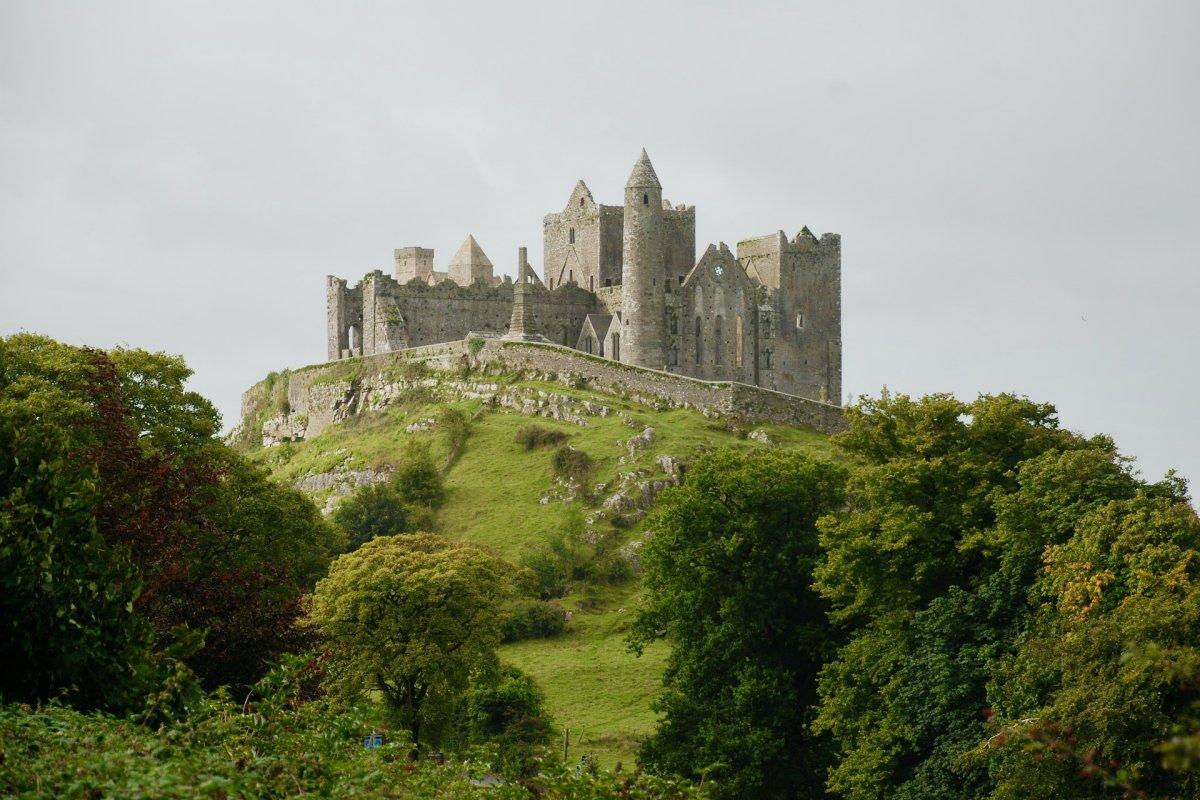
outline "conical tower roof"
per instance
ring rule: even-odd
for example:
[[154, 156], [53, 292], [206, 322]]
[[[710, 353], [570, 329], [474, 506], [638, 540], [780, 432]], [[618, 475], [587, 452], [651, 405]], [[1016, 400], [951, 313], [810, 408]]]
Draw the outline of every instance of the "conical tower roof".
[[662, 188], [658, 178], [645, 149], [643, 148], [627, 182], [626, 188], [636, 187], [641, 188]]
[[473, 236], [469, 234], [451, 260], [449, 266], [471, 266], [493, 268], [492, 263]]

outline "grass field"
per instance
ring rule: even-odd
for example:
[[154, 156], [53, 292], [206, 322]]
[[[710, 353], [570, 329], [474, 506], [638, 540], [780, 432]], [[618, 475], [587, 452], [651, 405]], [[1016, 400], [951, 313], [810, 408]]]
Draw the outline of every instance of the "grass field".
[[[550, 533], [563, 528], [573, 508], [587, 507], [587, 500], [541, 499], [554, 488], [551, 448], [528, 450], [514, 440], [517, 430], [532, 423], [565, 433], [569, 445], [588, 454], [594, 465], [587, 482], [588, 488], [616, 479], [620, 473], [644, 468], [649, 476], [663, 474], [655, 459], [664, 453], [685, 461], [703, 449], [722, 446], [765, 447], [736, 428], [687, 409], [656, 410], [615, 397], [546, 382], [520, 381], [514, 384], [605, 404], [619, 414], [589, 417], [586, 426], [489, 409], [477, 401], [435, 404], [420, 395], [382, 411], [350, 418], [308, 441], [253, 451], [250, 456], [269, 466], [276, 478], [288, 484], [306, 475], [338, 469], [382, 468], [399, 463], [414, 442], [427, 447], [439, 465], [446, 461], [451, 445], [437, 429], [409, 434], [404, 427], [454, 407], [472, 419], [466, 444], [445, 474], [447, 500], [436, 516], [442, 534], [485, 544], [514, 561]], [[556, 638], [526, 641], [502, 647], [501, 657], [531, 674], [543, 688], [557, 727], [571, 731], [570, 758], [591, 753], [602, 765], [631, 764], [638, 741], [652, 731], [656, 720], [650, 704], [659, 690], [667, 646], [652, 646], [639, 659], [627, 650], [624, 636], [636, 613], [641, 586], [636, 577], [620, 586], [586, 586], [562, 600], [574, 616], [566, 633]], [[834, 450], [825, 435], [799, 428], [764, 423], [754, 427], [767, 433], [775, 446], [800, 449], [832, 458]], [[624, 442], [648, 425], [656, 430], [654, 442], [631, 456]], [[605, 530], [606, 535], [622, 541], [641, 537], [640, 523], [626, 530]]]

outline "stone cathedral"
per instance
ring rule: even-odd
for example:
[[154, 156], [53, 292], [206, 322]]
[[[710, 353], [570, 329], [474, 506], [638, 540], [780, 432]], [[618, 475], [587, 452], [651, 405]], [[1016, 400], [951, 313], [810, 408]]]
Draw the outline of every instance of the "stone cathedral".
[[463, 339], [470, 335], [559, 344], [598, 357], [710, 381], [741, 382], [833, 404], [841, 403], [841, 246], [839, 234], [827, 233], [818, 238], [805, 226], [790, 240], [782, 231], [738, 242], [735, 253], [725, 244], [711, 245], [696, 259], [695, 206], [670, 204], [644, 149], [625, 184], [623, 205], [599, 205], [583, 181], [577, 183], [564, 208], [543, 218], [543, 280], [529, 265], [526, 248], [519, 248], [516, 280], [494, 276], [493, 265], [475, 238], [469, 235], [442, 272], [434, 269], [434, 250], [409, 246], [394, 250], [394, 277], [375, 270], [353, 287], [334, 275], [327, 278], [327, 358], [335, 360]]

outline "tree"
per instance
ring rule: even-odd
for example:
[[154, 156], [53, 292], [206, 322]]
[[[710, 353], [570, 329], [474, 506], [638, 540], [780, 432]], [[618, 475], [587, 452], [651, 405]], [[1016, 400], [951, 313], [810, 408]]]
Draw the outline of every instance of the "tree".
[[1069, 540], [1079, 516], [1109, 501], [1133, 496], [1140, 486], [1107, 437], [1085, 438], [1059, 429], [1053, 407], [1008, 395], [981, 397], [970, 404], [937, 394], [920, 400], [885, 396], [848, 410], [849, 430], [836, 441], [861, 462], [848, 483], [848, 505], [819, 525], [826, 557], [816, 572], [816, 586], [832, 603], [832, 619], [845, 629], [846, 641], [821, 673], [818, 730], [830, 731], [840, 751], [828, 787], [851, 800], [910, 798], [963, 799], [989, 797], [996, 787], [985, 760], [971, 755], [991, 735], [985, 714], [995, 669], [1013, 648], [1033, 613], [1027, 594], [1041, 569], [1044, 550]]
[[[183, 388], [190, 372], [180, 358], [137, 350], [101, 351], [64, 345], [44, 337], [22, 334], [0, 341], [0, 421], [12, 434], [15, 460], [4, 471], [4, 554], [20, 553], [44, 567], [45, 579], [21, 583], [13, 599], [57, 618], [74, 620], [79, 639], [52, 645], [86, 654], [90, 635], [76, 610], [80, 601], [68, 599], [49, 576], [88, 573], [87, 591], [104, 594], [87, 605], [100, 614], [111, 601], [138, 618], [131, 628], [150, 626], [146, 640], [139, 631], [126, 647], [107, 639], [112, 658], [129, 658], [125, 672], [140, 675], [145, 671], [133, 654], [149, 646], [164, 669], [167, 651], [183, 655], [175, 643], [200, 640], [183, 629], [207, 633], [203, 645], [185, 657], [207, 685], [247, 686], [260, 676], [267, 663], [294, 643], [300, 596], [312, 586], [340, 545], [336, 532], [302, 494], [276, 485], [217, 439], [218, 417], [210, 403]], [[104, 677], [106, 669], [81, 666], [71, 675], [48, 668], [35, 689], [41, 698]], [[120, 708], [130, 697], [112, 686], [101, 694]], [[21, 670], [36, 670], [36, 660], [18, 663]]]
[[[432, 511], [442, 504], [445, 494], [442, 475], [435, 466], [427, 447], [408, 447], [400, 465], [388, 481], [361, 487], [336, 507], [331, 518], [347, 535], [347, 549], [351, 552], [376, 536], [409, 533], [428, 528], [432, 519]], [[465, 426], [465, 420], [459, 412], [442, 416]]]
[[0, 697], [7, 701], [32, 703], [57, 695], [81, 707], [121, 710], [136, 706], [153, 683], [153, 628], [133, 607], [140, 590], [132, 562], [123, 550], [110, 547], [98, 532], [91, 510], [96, 490], [95, 471], [81, 470], [68, 458], [69, 436], [50, 426], [16, 429], [0, 416], [0, 665]]
[[664, 492], [647, 528], [655, 531], [642, 553], [648, 599], [631, 633], [631, 644], [638, 652], [647, 642], [664, 637], [672, 644], [664, 677], [665, 690], [654, 706], [664, 717], [653, 737], [644, 744], [640, 759], [654, 769], [691, 776], [715, 775], [721, 797], [791, 797], [820, 794], [827, 759], [824, 745], [809, 733], [818, 669], [833, 652], [825, 602], [811, 589], [812, 571], [820, 556], [815, 521], [841, 505], [846, 471], [837, 465], [792, 452], [749, 452], [724, 449], [698, 458], [681, 486]]
[[493, 741], [498, 747], [502, 772], [513, 777], [528, 777], [536, 771], [538, 754], [551, 740], [551, 724], [545, 709], [545, 695], [530, 676], [513, 666], [505, 665], [495, 672], [480, 674], [465, 697], [464, 721], [467, 728], [467, 741], [477, 744]]
[[494, 667], [502, 615], [501, 604], [509, 594], [515, 570], [505, 561], [479, 548], [424, 532], [377, 538], [335, 560], [327, 576], [316, 585], [310, 616], [311, 623], [325, 636], [330, 654], [328, 671], [331, 687], [344, 697], [352, 699], [377, 691], [395, 722], [409, 730], [415, 749], [423, 743], [423, 734], [436, 743], [474, 672]]
[[1131, 797], [1165, 798], [1200, 797], [1200, 779], [1187, 751], [1196, 734], [1197, 670], [1200, 658], [1200, 520], [1182, 495], [1182, 485], [1174, 496], [1168, 486], [1155, 485], [1131, 498], [1101, 504], [1078, 517], [1070, 540], [1046, 549], [1043, 569], [1028, 594], [1038, 612], [1011, 652], [998, 664], [989, 689], [999, 733], [984, 750], [996, 785], [996, 799], [1106, 798], [1118, 787]]

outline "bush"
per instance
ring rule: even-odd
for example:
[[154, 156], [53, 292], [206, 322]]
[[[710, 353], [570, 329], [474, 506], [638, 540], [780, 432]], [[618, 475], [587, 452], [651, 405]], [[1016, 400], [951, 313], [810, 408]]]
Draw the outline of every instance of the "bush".
[[566, 612], [559, 604], [535, 599], [522, 599], [510, 603], [505, 610], [505, 619], [502, 625], [502, 641], [508, 643], [530, 639], [552, 637], [564, 632], [566, 625]]
[[363, 486], [345, 499], [336, 507], [331, 516], [332, 521], [347, 533], [347, 553], [357, 550], [361, 545], [377, 536], [397, 534], [409, 530], [410, 510], [403, 492], [392, 482]]
[[511, 778], [531, 777], [536, 773], [542, 748], [549, 743], [551, 736], [551, 724], [544, 708], [545, 696], [530, 676], [515, 667], [505, 666], [488, 680], [477, 683], [467, 696], [465, 717], [468, 723], [470, 740], [473, 744], [493, 743], [498, 746], [501, 772]]
[[461, 453], [470, 432], [470, 425], [469, 421], [462, 411], [454, 408], [446, 408], [440, 414], [438, 420], [438, 426], [444, 435], [447, 449], [447, 456], [444, 464], [443, 471], [448, 471], [454, 464]]
[[555, 476], [565, 480], [573, 479], [582, 484], [593, 465], [592, 459], [583, 451], [578, 450], [570, 446], [563, 446], [556, 450], [552, 458], [552, 469]]
[[434, 463], [427, 448], [415, 447], [409, 450], [402, 464], [393, 475], [392, 484], [401, 494], [407, 503], [428, 508], [437, 508], [444, 502], [445, 492], [441, 473]]
[[568, 435], [564, 432], [551, 429], [535, 424], [529, 424], [517, 430], [514, 439], [517, 444], [521, 445], [528, 451], [543, 447], [550, 447], [560, 445], [568, 439]]

